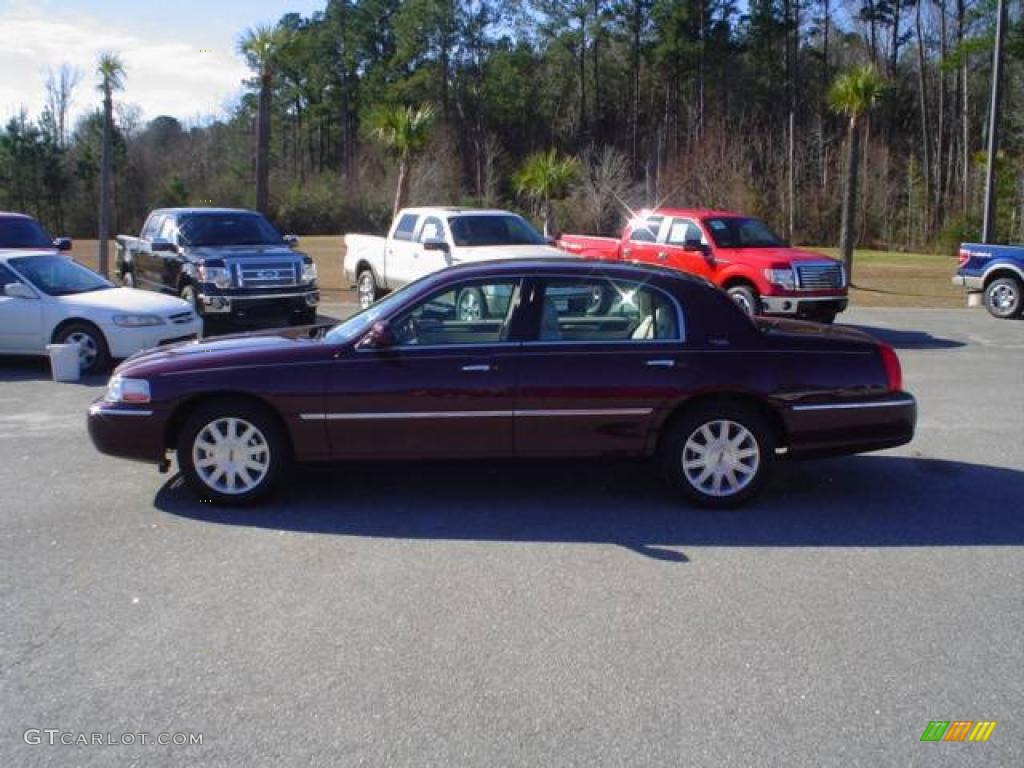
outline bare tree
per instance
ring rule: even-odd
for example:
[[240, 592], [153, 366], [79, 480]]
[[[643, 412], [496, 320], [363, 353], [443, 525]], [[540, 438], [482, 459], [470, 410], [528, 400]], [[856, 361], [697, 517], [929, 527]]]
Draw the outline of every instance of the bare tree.
[[56, 71], [48, 68], [45, 86], [46, 92], [46, 108], [49, 112], [54, 122], [55, 137], [59, 147], [67, 148], [69, 130], [68, 117], [73, 98], [73, 93], [81, 78], [81, 71], [65, 62]]

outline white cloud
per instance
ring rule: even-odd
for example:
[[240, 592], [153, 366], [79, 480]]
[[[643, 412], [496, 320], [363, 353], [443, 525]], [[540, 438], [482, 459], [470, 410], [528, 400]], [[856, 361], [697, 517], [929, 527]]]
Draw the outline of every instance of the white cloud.
[[81, 80], [74, 93], [73, 118], [91, 109], [99, 102], [95, 72], [97, 56], [104, 51], [116, 51], [126, 66], [125, 90], [115, 98], [141, 106], [145, 120], [165, 113], [185, 119], [221, 113], [225, 104], [236, 98], [248, 73], [243, 62], [229, 51], [205, 51], [186, 42], [141, 36], [82, 14], [39, 9], [19, 4], [0, 12], [0, 116], [6, 120], [24, 106], [34, 118], [41, 112], [45, 99], [44, 83], [47, 67], [56, 69], [65, 61], [81, 70]]

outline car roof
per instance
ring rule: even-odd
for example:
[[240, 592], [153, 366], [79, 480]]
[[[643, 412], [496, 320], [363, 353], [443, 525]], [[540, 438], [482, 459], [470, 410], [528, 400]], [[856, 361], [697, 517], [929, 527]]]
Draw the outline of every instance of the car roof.
[[650, 215], [664, 215], [676, 217], [689, 217], [694, 218], [717, 217], [740, 217], [747, 218], [746, 214], [731, 211], [701, 208], [677, 208], [659, 207], [654, 209], [647, 209], [637, 212], [635, 218], [641, 218]]
[[23, 213], [13, 212], [0, 211], [0, 218], [8, 218], [25, 219], [34, 220], [34, 217]]
[[258, 211], [248, 209], [234, 208], [208, 207], [174, 207], [166, 208], [154, 209], [150, 215], [159, 214], [180, 214], [203, 213], [217, 214], [234, 213], [261, 215]]
[[543, 275], [569, 272], [578, 272], [581, 276], [602, 275], [639, 278], [660, 277], [696, 285], [705, 286], [709, 284], [704, 278], [666, 267], [645, 263], [583, 259], [573, 255], [564, 256], [500, 259], [465, 263], [446, 268], [437, 274], [473, 276], [478, 273], [482, 275], [529, 274]]
[[428, 215], [432, 214], [439, 215], [519, 215], [511, 211], [500, 209], [491, 209], [458, 207], [453, 206], [449, 207], [413, 207], [402, 209], [401, 213], [410, 213], [420, 215]]
[[0, 248], [0, 261], [6, 261], [11, 258], [37, 256], [53, 256], [55, 251], [37, 248], [31, 250], [27, 249], [22, 249], [10, 248], [6, 249]]

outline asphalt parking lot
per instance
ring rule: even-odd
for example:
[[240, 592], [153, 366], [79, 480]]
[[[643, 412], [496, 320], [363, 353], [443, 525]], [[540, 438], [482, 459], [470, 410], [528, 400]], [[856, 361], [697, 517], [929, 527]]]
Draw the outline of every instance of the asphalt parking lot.
[[[0, 358], [0, 764], [9, 766], [246, 765], [496, 766], [500, 765], [1021, 766], [1024, 756], [1024, 322], [995, 321], [981, 311], [864, 309], [848, 312], [844, 321], [873, 330], [897, 347], [920, 408], [918, 437], [909, 446], [875, 455], [782, 466], [761, 501], [726, 515], [682, 508], [645, 466], [633, 464], [410, 464], [303, 471], [269, 508], [238, 511], [209, 507], [191, 497], [174, 474], [100, 456], [85, 433], [85, 411], [105, 383], [51, 384], [46, 363]], [[202, 746], [25, 744], [27, 728], [77, 733], [202, 733]], [[921, 743], [930, 720], [996, 720], [988, 743]]]

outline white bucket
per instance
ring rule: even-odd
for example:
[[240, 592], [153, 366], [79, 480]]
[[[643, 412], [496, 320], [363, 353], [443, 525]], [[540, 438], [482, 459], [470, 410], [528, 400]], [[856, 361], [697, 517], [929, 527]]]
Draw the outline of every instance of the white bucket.
[[59, 382], [78, 381], [80, 377], [80, 350], [77, 342], [67, 344], [51, 344], [46, 347], [50, 357], [52, 373], [54, 381]]

